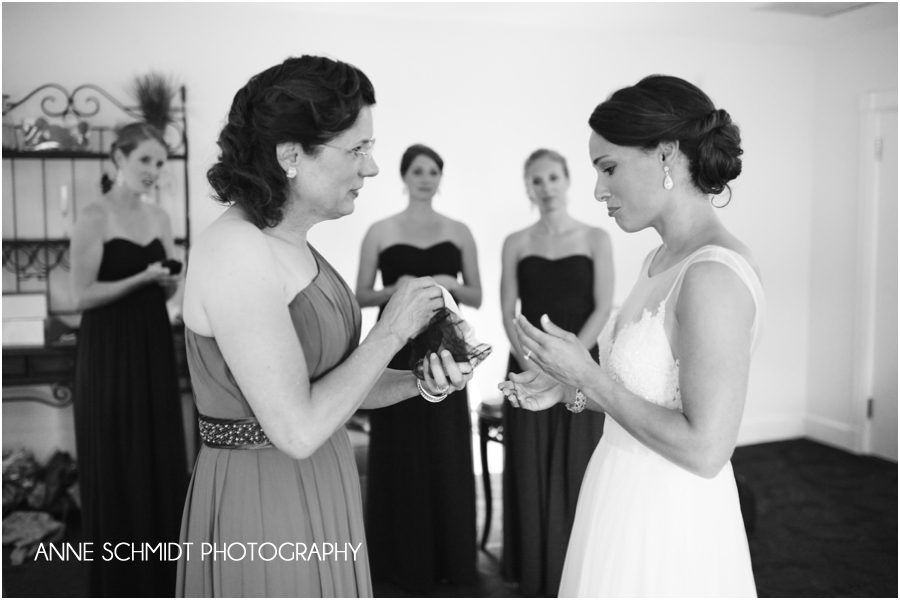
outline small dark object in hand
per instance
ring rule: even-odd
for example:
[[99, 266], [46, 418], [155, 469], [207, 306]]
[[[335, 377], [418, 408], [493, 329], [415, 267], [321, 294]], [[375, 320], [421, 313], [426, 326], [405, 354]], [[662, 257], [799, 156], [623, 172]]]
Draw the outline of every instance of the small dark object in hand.
[[181, 273], [182, 269], [182, 262], [175, 259], [169, 259], [162, 261], [161, 265], [169, 269], [170, 275], [177, 275]]
[[473, 368], [485, 359], [493, 349], [487, 344], [472, 343], [470, 327], [454, 312], [445, 307], [436, 312], [429, 325], [421, 334], [411, 340], [410, 368], [419, 379], [424, 379], [424, 358], [433, 352], [438, 353], [442, 350], [448, 350], [452, 355], [455, 361], [460, 363], [469, 362]]

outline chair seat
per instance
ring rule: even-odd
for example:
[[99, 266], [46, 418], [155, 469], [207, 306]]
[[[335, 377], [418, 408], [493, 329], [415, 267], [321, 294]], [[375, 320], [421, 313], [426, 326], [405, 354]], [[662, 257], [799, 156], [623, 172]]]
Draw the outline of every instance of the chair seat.
[[491, 424], [497, 423], [498, 424], [502, 422], [502, 403], [490, 402], [481, 402], [479, 405], [477, 410], [478, 418], [486, 421]]

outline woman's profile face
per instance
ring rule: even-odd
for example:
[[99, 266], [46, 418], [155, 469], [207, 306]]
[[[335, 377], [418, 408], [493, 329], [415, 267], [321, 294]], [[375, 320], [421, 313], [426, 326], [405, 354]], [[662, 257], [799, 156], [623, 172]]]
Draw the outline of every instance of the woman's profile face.
[[526, 188], [530, 199], [540, 210], [542, 214], [556, 210], [565, 209], [567, 201], [567, 194], [570, 182], [561, 163], [549, 157], [545, 156], [535, 160], [528, 166], [525, 176]]
[[364, 183], [365, 178], [377, 175], [379, 170], [372, 155], [374, 142], [372, 110], [368, 105], [361, 109], [356, 121], [353, 125], [325, 145], [320, 146], [317, 153], [311, 156], [301, 152], [297, 164], [298, 173], [292, 184], [301, 203], [319, 220], [335, 219], [352, 213], [355, 208], [355, 201]]
[[126, 189], [139, 194], [146, 194], [151, 192], [157, 183], [167, 159], [167, 149], [158, 141], [151, 138], [139, 143], [131, 153], [126, 156], [120, 151], [118, 152], [117, 165], [122, 177], [122, 183]]
[[411, 200], [429, 200], [435, 195], [439, 188], [442, 176], [441, 167], [431, 158], [424, 154], [420, 154], [413, 159], [402, 179], [407, 186]]
[[660, 192], [664, 192], [662, 185], [664, 174], [658, 153], [644, 151], [639, 148], [620, 146], [611, 143], [595, 132], [592, 131], [589, 142], [589, 155], [596, 172], [597, 179], [594, 194], [598, 201], [605, 202], [609, 216], [615, 219], [618, 226], [626, 232], [635, 232], [652, 225], [662, 209], [663, 198]]

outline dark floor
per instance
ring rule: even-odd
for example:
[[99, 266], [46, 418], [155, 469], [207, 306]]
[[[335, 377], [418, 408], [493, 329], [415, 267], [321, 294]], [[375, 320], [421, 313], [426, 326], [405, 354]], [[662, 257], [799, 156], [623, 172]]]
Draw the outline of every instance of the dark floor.
[[[759, 597], [897, 597], [898, 579], [897, 464], [870, 457], [856, 456], [806, 439], [739, 447], [733, 458], [735, 472], [752, 492], [752, 501], [744, 507], [754, 525], [749, 542]], [[86, 595], [86, 573], [83, 565], [76, 562], [56, 564], [51, 568], [33, 563], [15, 567], [9, 566], [8, 549], [3, 554], [3, 597], [77, 597]], [[432, 594], [437, 597], [515, 597], [519, 593], [515, 584], [503, 582], [499, 574], [502, 535], [501, 528], [500, 474], [493, 474], [493, 519], [486, 552], [478, 551], [479, 581], [472, 587], [438, 586]], [[411, 597], [402, 590], [376, 582], [376, 596]], [[484, 513], [480, 478], [478, 480], [479, 537]]]
[[898, 464], [876, 458], [855, 455], [806, 439], [739, 447], [732, 458], [736, 475], [742, 477], [754, 494], [756, 506], [756, 528], [749, 540], [759, 597], [898, 597]]

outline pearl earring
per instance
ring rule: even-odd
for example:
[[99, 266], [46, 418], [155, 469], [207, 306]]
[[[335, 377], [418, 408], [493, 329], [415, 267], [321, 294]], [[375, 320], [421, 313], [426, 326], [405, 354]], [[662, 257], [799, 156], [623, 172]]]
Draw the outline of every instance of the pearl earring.
[[297, 169], [294, 167], [290, 167], [286, 170], [286, 174], [287, 178], [292, 179], [296, 177], [297, 175]]
[[124, 183], [124, 175], [122, 171], [117, 171], [116, 173], [115, 180], [114, 182], [116, 186], [122, 186]]
[[670, 190], [674, 187], [674, 183], [670, 175], [668, 165], [663, 166], [665, 175], [663, 182], [663, 186], [665, 190]]

